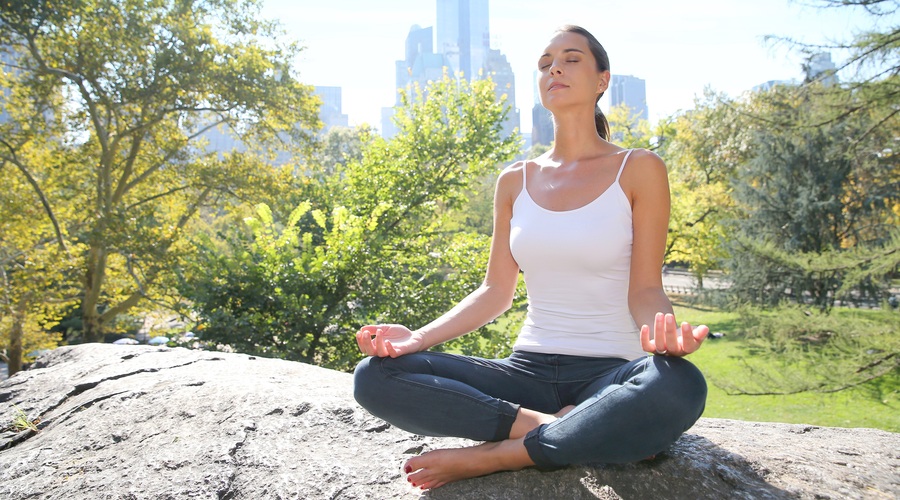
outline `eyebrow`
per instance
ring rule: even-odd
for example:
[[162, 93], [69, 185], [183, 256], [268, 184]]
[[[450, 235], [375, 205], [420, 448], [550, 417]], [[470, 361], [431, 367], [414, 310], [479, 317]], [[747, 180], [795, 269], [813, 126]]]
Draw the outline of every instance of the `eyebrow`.
[[[568, 48], [563, 50], [563, 53], [577, 52], [578, 53], [584, 54], [584, 51], [581, 50], [576, 48]], [[538, 59], [541, 59], [545, 57], [549, 57], [550, 55], [549, 53], [545, 53]]]

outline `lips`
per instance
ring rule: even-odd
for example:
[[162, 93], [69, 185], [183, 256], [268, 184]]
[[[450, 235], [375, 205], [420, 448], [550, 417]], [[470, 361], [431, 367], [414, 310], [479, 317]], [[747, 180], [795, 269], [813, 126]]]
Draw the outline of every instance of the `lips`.
[[552, 91], [564, 88], [567, 88], [568, 86], [561, 83], [553, 83], [548, 87], [548, 91]]

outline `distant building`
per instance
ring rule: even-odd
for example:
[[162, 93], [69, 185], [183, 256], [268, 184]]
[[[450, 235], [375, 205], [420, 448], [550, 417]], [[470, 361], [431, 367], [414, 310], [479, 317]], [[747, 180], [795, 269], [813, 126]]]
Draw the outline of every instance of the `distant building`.
[[520, 126], [520, 114], [515, 105], [515, 77], [506, 57], [498, 50], [490, 49], [489, 12], [488, 0], [436, 0], [437, 14], [436, 50], [443, 55], [445, 61], [456, 75], [469, 80], [489, 78], [495, 83], [497, 96], [507, 95], [507, 104], [511, 107], [503, 124], [503, 133], [509, 135]]
[[752, 89], [753, 92], [762, 92], [770, 90], [778, 86], [792, 86], [797, 85], [796, 80], [771, 80], [755, 86]]
[[490, 45], [488, 0], [437, 0], [437, 51], [446, 57], [454, 73], [463, 73], [464, 78], [475, 80], [487, 61]]
[[806, 81], [819, 81], [824, 85], [829, 86], [837, 83], [836, 66], [832, 60], [830, 52], [822, 52], [810, 55], [803, 67], [805, 75]]
[[322, 101], [322, 105], [319, 110], [319, 117], [324, 125], [322, 132], [325, 132], [334, 126], [349, 127], [348, 115], [342, 113], [342, 91], [341, 87], [325, 86], [314, 86], [315, 94], [319, 96]]
[[386, 139], [389, 139], [395, 136], [399, 131], [393, 120], [396, 111], [396, 107], [383, 107], [381, 110], [381, 136]]
[[[831, 54], [827, 52], [824, 52], [810, 55], [802, 65], [802, 69], [804, 78], [804, 82], [812, 82], [816, 81], [820, 82], [824, 85], [832, 85], [838, 83], [836, 72], [836, 66], [831, 58]], [[802, 84], [796, 79], [788, 80], [770, 80], [753, 87], [751, 92], [761, 92], [768, 91], [779, 86], [784, 86], [793, 87]]]
[[506, 105], [510, 108], [503, 123], [503, 136], [509, 136], [513, 134], [520, 123], [520, 113], [516, 107], [515, 78], [513, 71], [506, 57], [498, 50], [490, 49], [483, 67], [482, 77], [491, 79], [495, 85], [495, 93], [498, 100], [504, 95], [506, 95]]
[[[511, 134], [519, 127], [520, 114], [515, 105], [515, 77], [506, 56], [499, 51], [490, 48], [488, 0], [436, 0], [437, 14], [436, 33], [431, 27], [423, 28], [415, 25], [411, 28], [406, 40], [405, 60], [395, 62], [397, 89], [405, 89], [411, 94], [415, 85], [423, 89], [429, 82], [441, 79], [445, 71], [468, 80], [475, 80], [489, 77], [494, 82], [498, 99], [505, 94], [507, 98], [506, 103], [511, 107], [503, 124], [504, 134]], [[397, 131], [392, 119], [395, 113], [394, 109], [384, 108], [382, 112], [382, 137], [391, 138]], [[399, 97], [395, 106], [400, 104]]]
[[536, 103], [532, 110], [532, 122], [533, 124], [531, 136], [532, 140], [532, 145], [542, 144], [547, 146], [551, 145], [554, 139], [554, 132], [552, 116], [550, 112], [539, 103]]
[[609, 85], [610, 105], [612, 107], [624, 104], [631, 110], [631, 116], [636, 116], [641, 119], [649, 120], [649, 113], [647, 105], [646, 92], [646, 84], [645, 80], [629, 75], [613, 75], [610, 86]]
[[[237, 136], [230, 127], [224, 124], [220, 124], [203, 132], [200, 137], [207, 142], [205, 147], [205, 151], [210, 152], [215, 152], [221, 154], [235, 151], [246, 152], [246, 147], [237, 137]], [[209, 117], [210, 120], [215, 120], [215, 117]]]
[[541, 104], [539, 82], [539, 74], [536, 70], [533, 75], [533, 95], [534, 105], [532, 109], [532, 123], [531, 144], [532, 146], [540, 144], [548, 146], [551, 145], [554, 139], [554, 132], [552, 114]]
[[[0, 46], [0, 70], [7, 72], [15, 72], [18, 70], [12, 69], [15, 57], [10, 46]], [[0, 123], [6, 123], [9, 119], [9, 115], [6, 110], [6, 105], [0, 107]], [[4, 104], [11, 94], [11, 89], [7, 87], [4, 87], [0, 90], [3, 94], [3, 101]]]
[[[433, 31], [431, 27], [423, 28], [413, 24], [407, 36], [405, 46], [405, 59], [395, 63], [396, 77], [396, 89], [402, 89], [410, 96], [415, 96], [416, 88], [424, 91], [429, 81], [440, 80], [448, 63], [442, 54], [436, 54], [433, 50]], [[398, 131], [393, 121], [395, 108], [382, 108], [381, 129], [383, 138], [392, 138]], [[399, 91], [395, 97], [395, 106], [401, 105]]]

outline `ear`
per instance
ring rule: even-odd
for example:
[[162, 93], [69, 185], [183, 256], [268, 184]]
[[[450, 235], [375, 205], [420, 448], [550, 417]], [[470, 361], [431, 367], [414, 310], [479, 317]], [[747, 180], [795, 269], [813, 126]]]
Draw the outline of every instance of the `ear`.
[[607, 91], [610, 85], [611, 79], [611, 75], [609, 70], [600, 73], [598, 82], [597, 87], [597, 93], [603, 93]]

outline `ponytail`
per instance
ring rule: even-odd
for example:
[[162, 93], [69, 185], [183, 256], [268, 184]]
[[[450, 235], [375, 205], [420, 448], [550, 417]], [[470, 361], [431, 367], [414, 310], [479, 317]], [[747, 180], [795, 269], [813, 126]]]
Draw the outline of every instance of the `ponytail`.
[[607, 119], [598, 105], [595, 108], [595, 122], [597, 133], [603, 140], [610, 141], [610, 131], [609, 124]]

